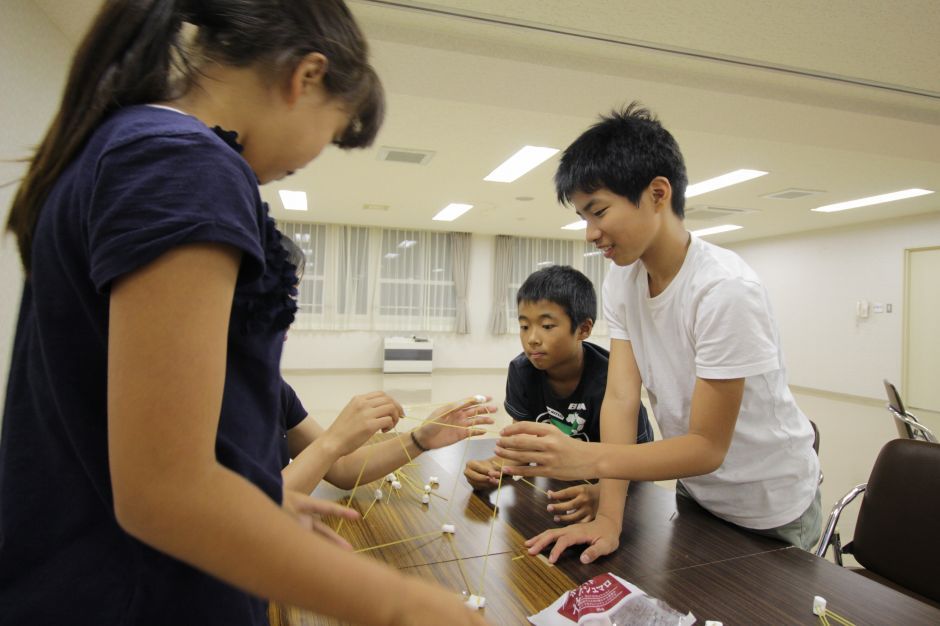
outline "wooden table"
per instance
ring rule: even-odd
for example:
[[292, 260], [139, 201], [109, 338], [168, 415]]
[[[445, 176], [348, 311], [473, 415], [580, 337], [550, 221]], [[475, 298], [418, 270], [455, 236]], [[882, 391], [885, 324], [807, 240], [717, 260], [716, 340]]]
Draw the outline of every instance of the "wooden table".
[[[618, 551], [586, 566], [577, 559], [583, 547], [567, 550], [554, 567], [543, 557], [526, 556], [523, 540], [556, 525], [546, 510], [547, 496], [526, 483], [505, 480], [499, 493], [474, 494], [462, 477], [462, 459], [491, 457], [494, 440], [477, 440], [424, 455], [403, 469], [403, 490], [392, 493], [387, 483], [377, 482], [359, 487], [350, 505], [368, 516], [363, 520], [344, 524], [340, 532], [356, 549], [393, 544], [364, 552], [410, 574], [432, 579], [457, 593], [468, 591], [486, 597], [485, 617], [494, 625], [527, 624], [526, 618], [552, 603], [558, 596], [599, 573], [612, 572], [683, 612], [692, 611], [702, 624], [707, 619], [721, 620], [724, 624], [819, 624], [811, 610], [813, 595], [826, 596], [830, 608], [856, 624], [940, 624], [940, 610], [786, 544], [742, 531], [702, 510], [696, 503], [650, 483], [631, 484]], [[271, 606], [272, 624], [337, 624], [339, 622], [292, 608]], [[431, 474], [441, 479], [429, 506], [420, 504], [420, 491]], [[315, 496], [345, 502], [350, 493], [322, 484]], [[540, 489], [559, 488], [565, 484], [541, 478], [532, 481]], [[455, 535], [444, 535], [439, 530], [445, 521], [458, 527]], [[373, 504], [375, 487], [382, 487], [386, 498]], [[420, 535], [411, 542], [391, 543]]]

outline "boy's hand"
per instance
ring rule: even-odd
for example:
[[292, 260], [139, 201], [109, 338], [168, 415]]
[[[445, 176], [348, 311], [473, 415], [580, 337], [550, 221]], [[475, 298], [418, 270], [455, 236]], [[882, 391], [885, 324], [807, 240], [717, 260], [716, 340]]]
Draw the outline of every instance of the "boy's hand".
[[551, 529], [525, 541], [529, 555], [535, 555], [554, 542], [555, 544], [548, 558], [549, 562], [554, 564], [565, 549], [571, 546], [581, 544], [590, 544], [580, 557], [581, 563], [590, 563], [599, 557], [611, 553], [619, 547], [619, 540], [620, 528], [609, 519], [600, 516], [593, 521], [581, 524], [574, 524], [558, 529]]
[[415, 432], [417, 438], [423, 447], [430, 449], [435, 449], [447, 446], [472, 436], [483, 435], [485, 431], [473, 427], [494, 423], [490, 415], [498, 410], [496, 406], [491, 404], [486, 404], [491, 398], [487, 396], [485, 401], [481, 403], [471, 397], [459, 403], [448, 404], [435, 410]]
[[548, 497], [555, 502], [548, 505], [548, 511], [555, 513], [553, 521], [566, 523], [589, 522], [595, 518], [597, 507], [599, 486], [595, 484], [583, 484], [570, 487], [557, 491], [548, 491]]
[[354, 396], [330, 426], [325, 433], [333, 442], [338, 457], [351, 453], [362, 445], [379, 430], [385, 432], [392, 429], [405, 412], [399, 403], [383, 392], [376, 391], [367, 394]]
[[596, 460], [592, 444], [580, 441], [566, 435], [553, 425], [533, 422], [517, 422], [503, 429], [495, 449], [497, 457], [503, 462], [502, 472], [506, 474], [526, 476], [544, 476], [565, 480], [589, 479], [598, 477], [594, 464]]
[[467, 480], [474, 489], [485, 489], [495, 487], [499, 484], [499, 480], [500, 464], [497, 457], [484, 460], [473, 460], [468, 462], [464, 471], [464, 475]]

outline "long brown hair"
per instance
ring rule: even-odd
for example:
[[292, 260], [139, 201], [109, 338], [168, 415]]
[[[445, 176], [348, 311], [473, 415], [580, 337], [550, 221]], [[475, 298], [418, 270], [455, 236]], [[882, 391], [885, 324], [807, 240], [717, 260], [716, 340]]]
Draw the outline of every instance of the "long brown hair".
[[[329, 93], [344, 100], [354, 112], [352, 123], [336, 143], [344, 149], [371, 146], [384, 118], [384, 96], [381, 83], [368, 61], [368, 45], [343, 0], [107, 0], [81, 43], [73, 60], [60, 106], [46, 134], [36, 150], [12, 204], [6, 228], [16, 235], [23, 267], [30, 272], [33, 235], [40, 209], [54, 183], [105, 117], [124, 106], [170, 100], [187, 91], [204, 60], [242, 67], [264, 62], [275, 78], [292, 69], [304, 55], [319, 51], [330, 61], [324, 83]], [[184, 22], [196, 27], [189, 42], [182, 33]]]

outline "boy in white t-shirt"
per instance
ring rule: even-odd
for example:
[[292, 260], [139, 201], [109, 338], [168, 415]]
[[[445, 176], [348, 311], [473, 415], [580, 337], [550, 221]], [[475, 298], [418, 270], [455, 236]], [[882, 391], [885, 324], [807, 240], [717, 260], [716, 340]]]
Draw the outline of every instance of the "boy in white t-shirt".
[[[634, 103], [621, 112], [614, 112], [581, 135], [564, 153], [555, 179], [559, 201], [570, 204], [587, 223], [586, 237], [614, 263], [604, 284], [604, 310], [611, 336], [608, 382], [601, 412], [601, 444], [573, 440], [542, 424], [518, 423], [504, 429], [496, 449], [507, 474], [548, 476], [569, 480], [601, 477], [600, 501], [595, 521], [547, 531], [527, 541], [533, 555], [555, 541], [549, 560], [554, 562], [567, 546], [590, 544], [580, 557], [585, 564], [618, 548], [628, 480], [679, 479], [677, 490], [717, 516], [750, 531], [776, 538], [809, 550], [820, 534], [819, 461], [812, 447], [815, 434], [807, 417], [799, 410], [789, 390], [776, 326], [767, 294], [756, 274], [734, 253], [691, 236], [683, 226], [686, 169], [677, 142], [649, 111]], [[646, 387], [663, 440], [635, 446], [635, 420], [624, 419], [638, 412], [641, 384]]]

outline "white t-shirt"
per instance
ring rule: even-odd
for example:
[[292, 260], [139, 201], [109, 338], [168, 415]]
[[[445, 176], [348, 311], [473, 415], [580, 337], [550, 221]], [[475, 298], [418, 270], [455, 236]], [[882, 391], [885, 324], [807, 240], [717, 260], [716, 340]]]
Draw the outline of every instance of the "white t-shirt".
[[692, 397], [696, 378], [717, 379], [745, 378], [745, 389], [730, 448], [721, 466], [711, 474], [682, 479], [682, 484], [701, 505], [719, 517], [746, 528], [763, 529], [778, 527], [798, 519], [811, 504], [818, 486], [819, 460], [812, 448], [814, 434], [808, 418], [798, 408], [788, 388], [778, 333], [767, 294], [755, 272], [737, 255], [693, 236], [681, 269], [663, 292], [651, 299], [646, 269], [641, 260], [627, 267], [612, 266], [604, 283], [604, 311], [612, 339], [630, 340], [643, 384], [648, 391], [653, 413], [665, 439], [688, 433]]

